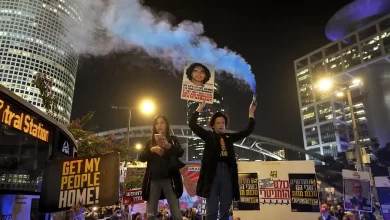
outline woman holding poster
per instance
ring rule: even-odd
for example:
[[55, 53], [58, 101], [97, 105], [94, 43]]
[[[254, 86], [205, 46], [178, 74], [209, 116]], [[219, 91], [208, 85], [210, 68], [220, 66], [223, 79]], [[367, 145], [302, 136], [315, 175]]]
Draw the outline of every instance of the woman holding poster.
[[225, 129], [228, 124], [228, 117], [220, 112], [216, 112], [211, 118], [209, 124], [214, 131], [207, 131], [197, 124], [197, 120], [201, 111], [205, 105], [205, 102], [200, 103], [198, 107], [192, 116], [189, 122], [189, 126], [195, 134], [205, 141], [205, 145], [199, 178], [196, 191], [197, 195], [206, 199], [206, 211], [208, 220], [216, 220], [218, 215], [218, 204], [220, 203], [219, 211], [220, 213], [220, 220], [229, 220], [229, 210], [233, 200], [240, 200], [240, 196], [238, 182], [238, 172], [235, 152], [233, 144], [238, 141], [250, 135], [253, 131], [255, 125], [254, 112], [256, 108], [256, 104], [253, 100], [249, 108], [249, 121], [246, 129], [235, 133], [225, 133]]
[[152, 138], [147, 141], [145, 147], [138, 158], [142, 162], [147, 162], [147, 166], [143, 181], [142, 192], [142, 196], [145, 201], [147, 201], [147, 220], [155, 220], [158, 209], [158, 201], [160, 200], [167, 199], [173, 219], [176, 220], [182, 220], [182, 214], [179, 205], [179, 199], [182, 195], [183, 191], [183, 185], [180, 172], [180, 169], [186, 165], [178, 159], [183, 155], [184, 151], [176, 137], [170, 135], [169, 123], [166, 117], [162, 115], [160, 115], [154, 118]]

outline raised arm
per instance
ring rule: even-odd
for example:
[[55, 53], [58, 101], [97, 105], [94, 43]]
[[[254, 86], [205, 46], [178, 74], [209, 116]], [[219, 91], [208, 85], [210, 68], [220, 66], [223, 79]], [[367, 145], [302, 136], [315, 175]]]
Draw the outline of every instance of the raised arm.
[[151, 140], [148, 140], [145, 145], [145, 146], [141, 152], [138, 159], [142, 162], [148, 162], [146, 161], [150, 160], [152, 153], [150, 150], [150, 148]]
[[249, 121], [247, 126], [246, 129], [243, 130], [235, 133], [230, 134], [230, 135], [232, 139], [233, 143], [238, 141], [250, 135], [253, 131], [256, 123], [255, 120], [254, 116], [254, 112], [256, 108], [256, 104], [255, 103], [251, 103], [249, 110]]
[[208, 131], [203, 128], [202, 127], [198, 125], [197, 120], [201, 111], [205, 105], [205, 102], [201, 102], [203, 103], [199, 103], [199, 105], [195, 112], [194, 111], [190, 119], [189, 124], [190, 129], [199, 137], [203, 139], [204, 139], [207, 137], [208, 133]]
[[183, 156], [184, 152], [184, 150], [181, 145], [176, 136], [171, 136], [171, 140], [169, 141], [171, 146], [167, 151], [166, 149], [166, 154], [170, 156], [180, 157]]

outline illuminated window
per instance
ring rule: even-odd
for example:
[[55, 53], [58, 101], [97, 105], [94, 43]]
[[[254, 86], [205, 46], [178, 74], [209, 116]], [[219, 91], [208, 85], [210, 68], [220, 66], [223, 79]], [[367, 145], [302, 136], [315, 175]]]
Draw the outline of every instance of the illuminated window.
[[39, 95], [39, 91], [34, 86], [32, 82], [37, 71], [48, 74], [53, 77], [55, 82], [54, 89], [59, 98], [60, 118], [62, 122], [69, 122], [75, 85], [75, 80], [78, 61], [78, 56], [76, 50], [63, 35], [69, 33], [70, 28], [79, 25], [81, 20], [80, 13], [78, 10], [80, 2], [76, 0], [54, 0], [43, 2], [40, 0], [32, 0], [28, 1], [0, 1], [0, 39], [3, 43], [0, 47], [0, 74], [7, 74], [0, 77], [0, 83], [23, 98], [44, 111]]

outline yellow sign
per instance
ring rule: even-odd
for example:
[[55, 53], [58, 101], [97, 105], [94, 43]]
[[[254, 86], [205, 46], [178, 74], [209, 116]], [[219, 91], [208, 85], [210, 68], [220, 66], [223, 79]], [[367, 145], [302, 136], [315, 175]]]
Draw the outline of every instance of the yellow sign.
[[49, 136], [49, 132], [44, 126], [42, 123], [36, 121], [35, 122], [33, 117], [29, 114], [21, 111], [19, 112], [15, 112], [15, 110], [11, 109], [11, 105], [7, 104], [0, 96], [0, 107], [1, 121], [2, 123], [19, 130], [23, 132], [39, 139], [43, 141], [48, 142]]
[[275, 178], [277, 178], [277, 171], [271, 171], [270, 173], [270, 177]]
[[71, 207], [75, 204], [80, 202], [86, 205], [99, 204], [100, 180], [100, 172], [99, 168], [101, 158], [99, 157], [97, 158], [91, 158], [68, 161], [63, 162], [62, 169], [61, 185], [61, 189], [59, 199], [58, 208]]

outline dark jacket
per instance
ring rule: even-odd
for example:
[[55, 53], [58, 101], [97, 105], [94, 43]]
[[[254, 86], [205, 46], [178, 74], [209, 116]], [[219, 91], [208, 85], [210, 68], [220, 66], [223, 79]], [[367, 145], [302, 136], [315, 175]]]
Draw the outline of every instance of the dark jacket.
[[[180, 144], [176, 136], [170, 136], [167, 142], [171, 144], [171, 148], [165, 151], [164, 156], [163, 154], [164, 159], [168, 160], [167, 166], [162, 168], [163, 169], [169, 171], [169, 175], [172, 183], [173, 190], [178, 198], [182, 197], [183, 189], [183, 185], [182, 178], [180, 173], [180, 169], [186, 165], [178, 159], [183, 155], [184, 151]], [[153, 153], [150, 150], [151, 146], [151, 139], [146, 142], [146, 143], [144, 148], [138, 157], [141, 162], [147, 162], [147, 166], [142, 186], [142, 194], [143, 200], [148, 201], [149, 197], [150, 187], [150, 182], [151, 178], [150, 178], [152, 163], [153, 163], [152, 156]], [[165, 196], [162, 189], [160, 199], [161, 200], [165, 199]]]
[[238, 172], [237, 165], [234, 148], [234, 143], [250, 135], [253, 131], [255, 124], [255, 118], [249, 118], [249, 122], [246, 129], [235, 133], [227, 133], [220, 135], [213, 131], [207, 131], [197, 124], [197, 120], [199, 116], [199, 112], [195, 111], [192, 116], [189, 122], [189, 126], [194, 133], [201, 138], [205, 142], [205, 146], [202, 161], [199, 179], [197, 185], [196, 194], [201, 197], [205, 198], [209, 197], [212, 186], [216, 172], [216, 170], [220, 155], [221, 151], [220, 137], [223, 137], [226, 147], [228, 154], [228, 162], [230, 165], [232, 180], [233, 200], [240, 200], [240, 197], [238, 181]]

